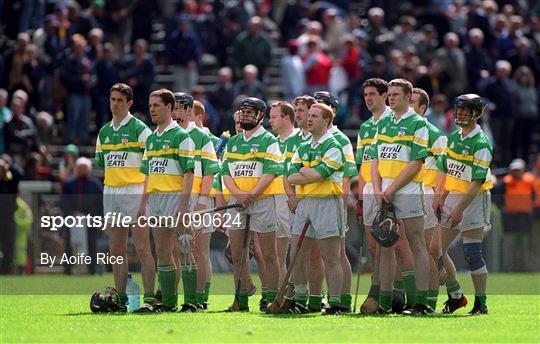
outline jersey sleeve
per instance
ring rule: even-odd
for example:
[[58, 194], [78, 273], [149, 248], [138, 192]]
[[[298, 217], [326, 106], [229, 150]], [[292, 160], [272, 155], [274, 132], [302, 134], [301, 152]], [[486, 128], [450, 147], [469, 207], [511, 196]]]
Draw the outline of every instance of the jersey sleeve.
[[182, 134], [180, 139], [178, 155], [178, 159], [181, 169], [184, 173], [190, 170], [194, 170], [195, 165], [194, 158], [194, 152], [195, 146], [193, 141], [187, 133], [183, 135]]
[[203, 145], [201, 149], [201, 161], [203, 176], [214, 174], [218, 173], [220, 169], [213, 142], [211, 140], [209, 136], [205, 134], [203, 141]]
[[229, 176], [231, 175], [230, 173], [228, 159], [228, 153], [230, 153], [232, 142], [233, 141], [229, 140], [226, 145], [225, 150], [223, 157], [223, 160], [221, 166], [221, 170], [220, 172], [222, 176], [226, 176], [225, 175]]
[[358, 175], [358, 171], [356, 167], [353, 149], [352, 145], [348, 139], [347, 137], [347, 142], [343, 147], [343, 154], [345, 159], [344, 170], [344, 177], [353, 177]]
[[327, 150], [321, 158], [318, 164], [313, 167], [315, 171], [316, 171], [322, 176], [326, 179], [335, 172], [341, 169], [344, 165], [344, 158], [343, 153], [340, 147], [332, 146]]
[[447, 145], [447, 137], [444, 135], [440, 135], [434, 142], [431, 148], [431, 152], [437, 161], [444, 153], [446, 149]]
[[368, 151], [369, 152], [367, 152], [370, 157], [375, 160], [378, 160], [378, 148], [379, 142], [378, 137], [380, 128], [381, 130], [380, 122], [378, 128], [377, 126], [377, 131], [371, 144], [370, 145], [365, 147]]
[[440, 155], [436, 161], [436, 168], [440, 171], [444, 173], [447, 173], [447, 155], [446, 150], [444, 153]]
[[269, 144], [266, 150], [264, 159], [263, 170], [263, 174], [283, 175], [284, 171], [284, 160], [278, 144], [277, 140], [275, 140]]
[[429, 134], [427, 126], [424, 120], [418, 121], [418, 123], [415, 130], [411, 147], [411, 160], [415, 160], [424, 159], [428, 154], [427, 149], [429, 137]]
[[142, 131], [141, 132], [138, 137], [138, 142], [140, 143], [140, 147], [143, 148], [145, 148], [145, 146], [147, 139], [151, 133], [151, 131], [148, 127], [144, 126]]
[[488, 176], [489, 167], [492, 160], [492, 156], [493, 152], [492, 147], [488, 145], [481, 145], [477, 151], [475, 151], [473, 159], [472, 174], [471, 180], [478, 180], [485, 181]]
[[147, 153], [148, 151], [146, 143], [145, 145], [146, 149], [144, 151], [142, 161], [141, 160], [140, 172], [148, 176], [149, 174], [149, 165]]
[[364, 152], [364, 147], [365, 149], [364, 143], [361, 139], [361, 130], [359, 130], [357, 137], [357, 146], [355, 160], [357, 166], [359, 166], [362, 164], [362, 160]]
[[96, 143], [95, 161], [95, 165], [98, 167], [99, 167], [103, 168], [105, 164], [104, 163], [104, 155], [101, 146], [101, 141], [99, 135], [98, 135]]

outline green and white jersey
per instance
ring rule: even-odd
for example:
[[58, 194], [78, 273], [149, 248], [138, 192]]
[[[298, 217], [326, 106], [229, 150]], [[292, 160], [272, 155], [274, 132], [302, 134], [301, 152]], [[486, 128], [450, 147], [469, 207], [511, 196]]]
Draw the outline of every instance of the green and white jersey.
[[288, 174], [289, 175], [299, 172], [302, 167], [310, 167], [317, 171], [324, 179], [319, 182], [296, 186], [296, 192], [298, 197], [326, 197], [334, 195], [339, 196], [343, 195], [343, 173], [345, 161], [342, 148], [335, 137], [328, 132], [316, 141], [306, 142], [302, 143], [293, 156]]
[[343, 152], [345, 158], [344, 173], [344, 177], [353, 177], [358, 175], [358, 171], [356, 166], [354, 154], [353, 149], [351, 142], [347, 136], [342, 132], [335, 125], [328, 129], [328, 133], [329, 133], [335, 137], [338, 143], [342, 146]]
[[446, 148], [447, 142], [447, 138], [443, 132], [431, 123], [426, 119], [426, 122], [428, 130], [428, 147], [427, 149], [428, 155], [425, 159], [423, 169], [423, 185], [430, 187], [436, 187], [436, 177], [438, 170], [436, 166], [437, 161], [444, 153]]
[[[222, 168], [222, 175], [232, 177], [239, 189], [247, 193], [251, 191], [258, 183], [264, 174], [282, 175], [284, 169], [283, 162], [284, 160], [280, 151], [278, 141], [276, 137], [260, 126], [252, 135], [249, 139], [245, 137], [245, 132], [240, 133], [230, 138], [226, 146]], [[275, 186], [272, 182], [263, 193], [264, 196], [273, 195]]]
[[150, 193], [157, 192], [181, 192], [183, 185], [183, 176], [187, 171], [194, 170], [195, 166], [194, 157], [194, 144], [188, 133], [173, 121], [161, 133], [156, 129], [147, 139], [141, 172], [148, 176], [146, 192]]
[[371, 161], [373, 160], [369, 154], [369, 148], [374, 141], [375, 136], [377, 131], [377, 125], [381, 119], [387, 116], [391, 113], [390, 107], [386, 106], [385, 111], [381, 115], [377, 121], [375, 121], [373, 116], [362, 124], [359, 130], [357, 141], [356, 162], [357, 165], [360, 166], [360, 174], [366, 183], [371, 183]]
[[218, 173], [220, 169], [214, 146], [208, 133], [202, 129], [197, 127], [194, 122], [190, 122], [185, 130], [186, 130], [194, 144], [194, 156], [195, 164], [193, 185], [192, 192], [194, 194], [200, 194], [201, 190], [203, 177], [209, 175]]
[[106, 186], [117, 187], [144, 183], [145, 177], [139, 170], [140, 169], [146, 141], [151, 132], [145, 123], [128, 113], [126, 117], [121, 121], [118, 128], [114, 127], [113, 121], [106, 123], [100, 130], [97, 138], [95, 160], [96, 166], [104, 168], [104, 183]]
[[[396, 121], [393, 112], [388, 116], [380, 120], [377, 125], [377, 132], [373, 144], [371, 145], [369, 153], [372, 158], [378, 160], [378, 169], [380, 176], [384, 179], [395, 180], [406, 166], [412, 161], [427, 158], [428, 131], [425, 119], [416, 113], [410, 107], [409, 110]], [[422, 175], [420, 172], [414, 177], [412, 182], [418, 183], [422, 182]]]
[[[284, 175], [288, 169], [293, 155], [299, 145], [299, 137], [302, 136], [297, 134], [301, 129], [295, 128], [291, 134], [283, 141], [277, 136], [280, 150], [284, 158]], [[276, 177], [273, 183], [275, 184], [275, 194], [284, 194], [286, 193], [283, 180], [283, 175], [281, 175]]]
[[447, 147], [446, 151], [437, 162], [437, 167], [446, 174], [446, 178], [445, 189], [452, 192], [466, 193], [471, 182], [475, 180], [484, 181], [480, 192], [488, 191], [493, 187], [491, 177], [490, 164], [492, 160], [493, 150], [493, 146], [478, 124], [475, 129], [465, 137], [462, 137], [462, 129], [455, 130], [448, 138]]

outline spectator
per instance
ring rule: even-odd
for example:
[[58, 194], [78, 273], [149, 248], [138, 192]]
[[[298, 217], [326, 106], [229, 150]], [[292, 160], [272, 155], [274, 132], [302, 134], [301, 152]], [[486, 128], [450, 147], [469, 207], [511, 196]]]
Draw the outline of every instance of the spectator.
[[75, 163], [79, 156], [79, 150], [77, 146], [73, 144], [68, 144], [65, 148], [63, 158], [59, 164], [59, 176], [61, 181], [64, 181], [75, 174]]
[[434, 59], [441, 63], [443, 70], [449, 77], [448, 83], [442, 87], [444, 93], [451, 99], [463, 93], [468, 85], [467, 81], [466, 62], [464, 53], [459, 47], [459, 40], [458, 35], [452, 32], [448, 32], [444, 37], [444, 47], [439, 48], [435, 53]]
[[5, 89], [0, 89], [0, 154], [4, 154], [6, 149], [5, 134], [4, 129], [7, 123], [11, 120], [12, 116], [11, 110], [7, 107], [8, 93]]
[[320, 41], [318, 38], [314, 38], [308, 41], [308, 49], [306, 54], [303, 58], [303, 62], [306, 81], [306, 91], [309, 95], [316, 91], [324, 90], [328, 89], [330, 74], [330, 70], [332, 66], [332, 63], [327, 55], [320, 49]]
[[471, 92], [478, 93], [478, 82], [482, 79], [487, 78], [493, 67], [492, 65], [492, 61], [487, 50], [483, 47], [484, 41], [484, 34], [479, 28], [474, 28], [469, 31], [469, 44], [465, 50], [465, 55], [467, 63], [467, 76]]
[[418, 43], [419, 39], [418, 33], [415, 31], [416, 23], [416, 19], [411, 16], [402, 16], [400, 19], [400, 25], [396, 28], [396, 32], [392, 48], [398, 50], [403, 51], [409, 47], [414, 46]]
[[48, 167], [43, 164], [43, 158], [40, 154], [36, 152], [32, 152], [26, 160], [24, 164], [24, 171], [23, 180], [27, 180], [32, 181], [34, 180], [51, 181], [53, 180], [52, 174], [52, 170]]
[[426, 112], [426, 117], [430, 123], [431, 123], [441, 130], [448, 134], [454, 131], [456, 127], [451, 115], [452, 111], [449, 106], [448, 98], [443, 94], [438, 94], [433, 97], [430, 108]]
[[0, 250], [2, 254], [0, 256], [0, 274], [8, 274], [12, 272], [13, 264], [15, 240], [15, 224], [13, 215], [17, 207], [16, 200], [18, 192], [18, 185], [22, 176], [20, 169], [14, 164], [9, 156], [4, 154], [0, 156], [0, 198], [1, 202], [0, 211], [0, 217], [2, 220], [2, 224], [0, 227], [0, 234], [2, 238], [0, 241]]
[[204, 125], [208, 127], [213, 132], [217, 132], [221, 125], [221, 119], [219, 114], [212, 104], [207, 100], [204, 86], [200, 85], [196, 85], [190, 90], [194, 100], [195, 100], [202, 104], [205, 110], [205, 121]]
[[439, 43], [437, 39], [435, 28], [432, 24], [426, 24], [421, 28], [421, 32], [419, 40], [416, 44], [417, 53], [422, 63], [426, 65], [430, 63]]
[[263, 100], [266, 100], [266, 91], [261, 81], [257, 79], [258, 75], [258, 70], [256, 66], [249, 64], [243, 68], [243, 78], [236, 83], [234, 87], [234, 93], [236, 98], [239, 95], [244, 95], [247, 97], [256, 97]]
[[127, 56], [122, 78], [129, 85], [132, 87], [134, 96], [132, 110], [134, 112], [147, 113], [147, 107], [148, 96], [150, 93], [150, 89], [155, 77], [155, 62], [151, 55], [147, 54], [147, 42], [143, 39], [137, 39], [133, 46], [133, 55]]
[[104, 35], [103, 31], [99, 28], [93, 28], [88, 35], [88, 39], [89, 47], [87, 50], [87, 57], [93, 62], [94, 62], [101, 58], [103, 47], [103, 39]]
[[109, 96], [111, 87], [116, 83], [119, 82], [119, 73], [118, 68], [113, 59], [113, 48], [111, 43], [105, 43], [103, 46], [103, 51], [100, 57], [96, 63], [94, 69], [96, 76], [96, 83], [93, 89], [93, 103], [95, 111], [95, 125], [98, 130], [110, 119], [109, 112]]
[[58, 34], [58, 30], [60, 23], [54, 14], [50, 14], [45, 17], [45, 25], [44, 29], [45, 33], [45, 40], [43, 46], [42, 56], [44, 63], [45, 73], [44, 86], [42, 94], [42, 103], [39, 108], [49, 110], [51, 101], [59, 95], [52, 91], [55, 85], [59, 85], [57, 71], [61, 64], [64, 54], [64, 43]]
[[512, 70], [517, 70], [521, 66], [527, 66], [532, 72], [536, 80], [540, 77], [540, 68], [538, 65], [538, 60], [533, 53], [530, 48], [530, 41], [525, 37], [521, 37], [516, 40], [516, 47], [514, 52], [509, 54], [508, 60], [512, 66]]
[[262, 79], [264, 75], [268, 72], [267, 69], [270, 65], [272, 56], [271, 53], [271, 44], [267, 36], [262, 30], [261, 25], [262, 25], [260, 17], [255, 16], [249, 20], [249, 24], [248, 31], [245, 31], [239, 34], [234, 43], [232, 49], [232, 57], [231, 61], [234, 66], [239, 69], [249, 64], [255, 65], [260, 73], [258, 77]]
[[189, 17], [185, 16], [180, 16], [178, 20], [178, 28], [172, 32], [167, 41], [167, 50], [169, 54], [169, 63], [173, 65], [174, 85], [174, 92], [180, 91], [186, 92], [198, 81], [198, 66], [202, 54], [200, 41], [198, 36], [192, 29]]
[[511, 173], [504, 177], [504, 182], [500, 191], [504, 196], [504, 203], [503, 222], [504, 226], [503, 255], [504, 258], [503, 265], [503, 271], [530, 271], [528, 255], [531, 250], [534, 201], [534, 176], [530, 173], [526, 171], [526, 164], [524, 160], [520, 159], [514, 159], [509, 167]]
[[532, 136], [535, 126], [538, 122], [538, 102], [535, 79], [532, 71], [526, 66], [521, 66], [515, 72], [513, 77], [512, 100], [512, 107], [514, 118], [514, 128], [512, 136], [512, 157], [517, 157], [525, 159], [529, 159], [529, 150]]
[[108, 33], [109, 39], [115, 49], [114, 54], [116, 60], [121, 60], [123, 57], [126, 44], [129, 34], [130, 13], [135, 4], [134, 0], [116, 0], [114, 1], [105, 1], [105, 6], [106, 20], [105, 29]]
[[208, 93], [208, 99], [209, 101], [219, 114], [221, 125], [218, 132], [224, 130], [222, 125], [232, 123], [232, 107], [235, 94], [234, 87], [232, 82], [233, 78], [232, 70], [228, 67], [223, 67], [218, 70], [218, 75], [219, 79], [217, 84]]
[[25, 61], [25, 54], [27, 45], [30, 44], [30, 37], [27, 33], [23, 32], [18, 34], [17, 39], [16, 45], [13, 51], [7, 53], [6, 58], [5, 64], [6, 64], [5, 70], [8, 71], [6, 74], [8, 78], [7, 83], [9, 92], [23, 87], [23, 68]]
[[49, 113], [42, 111], [37, 114], [36, 119], [36, 129], [38, 142], [42, 145], [49, 145], [53, 144], [53, 140], [56, 135], [56, 129], [54, 125], [54, 119]]
[[70, 23], [69, 29], [67, 35], [71, 36], [75, 34], [79, 34], [86, 38], [89, 33], [96, 25], [94, 18], [87, 12], [82, 12], [79, 4], [74, 0], [69, 0], [67, 3], [67, 8], [68, 12], [67, 17]]
[[317, 38], [321, 38], [322, 29], [322, 25], [317, 21], [312, 21], [307, 24], [305, 32], [304, 32], [296, 39], [299, 45], [299, 48], [298, 52], [299, 56], [304, 56], [307, 52], [307, 47], [308, 41]]
[[277, 25], [269, 16], [269, 7], [264, 1], [255, 2], [255, 15], [261, 18], [261, 25], [262, 29], [273, 42], [278, 42], [280, 37], [280, 33]]
[[301, 23], [303, 19], [308, 17], [309, 1], [305, 0], [294, 0], [287, 3], [283, 17], [280, 27], [281, 27], [282, 38], [284, 42], [288, 42], [290, 39], [294, 39], [300, 35], [301, 27]]
[[496, 16], [494, 28], [494, 49], [492, 55], [502, 59], [505, 59], [510, 51], [514, 48], [513, 41], [509, 31], [509, 26], [507, 16], [500, 14]]
[[369, 24], [366, 29], [366, 33], [368, 34], [369, 40], [368, 51], [371, 56], [380, 55], [386, 56], [388, 51], [389, 47], [393, 40], [393, 35], [384, 25], [384, 17], [385, 15], [384, 10], [378, 7], [373, 7], [368, 10], [368, 16]]
[[[80, 157], [75, 161], [75, 175], [70, 176], [65, 182], [62, 187], [62, 195], [61, 202], [64, 216], [73, 215], [89, 215], [94, 216], [102, 213], [100, 206], [102, 204], [101, 199], [102, 190], [101, 182], [92, 176], [92, 163], [88, 158]], [[87, 254], [94, 257], [96, 253], [96, 242], [101, 233], [100, 231], [92, 230], [85, 230], [88, 250]], [[65, 231], [67, 235], [67, 248], [66, 253], [71, 255], [72, 249], [70, 243], [70, 230]], [[94, 262], [88, 265], [90, 275], [94, 274], [96, 265], [95, 260], [91, 260]], [[65, 271], [68, 275], [71, 272], [68, 263]]]
[[77, 34], [73, 36], [72, 53], [64, 63], [61, 73], [61, 79], [67, 92], [66, 116], [65, 117], [67, 130], [65, 136], [65, 141], [70, 142], [74, 141], [81, 142], [88, 142], [88, 134], [89, 118], [91, 106], [91, 92], [93, 72], [91, 62], [85, 55], [85, 51], [87, 44], [86, 39], [80, 35]]
[[509, 62], [504, 60], [498, 60], [495, 66], [495, 75], [489, 82], [484, 91], [485, 97], [490, 100], [494, 107], [493, 111], [490, 113], [489, 122], [495, 141], [494, 160], [501, 163], [507, 163], [510, 159], [510, 137], [509, 133], [513, 132], [514, 119], [511, 98], [512, 100], [512, 83], [509, 78], [511, 74], [511, 66]]
[[12, 119], [5, 125], [5, 132], [6, 152], [15, 158], [16, 162], [23, 157], [32, 151], [37, 151], [37, 145], [36, 130], [32, 121], [28, 116], [24, 115], [24, 102], [22, 99], [13, 97], [11, 104]]
[[288, 41], [288, 54], [284, 55], [281, 62], [283, 81], [283, 92], [285, 100], [291, 102], [296, 97], [302, 94], [305, 89], [305, 75], [302, 60], [298, 53], [299, 44], [297, 40], [292, 39]]
[[24, 88], [29, 95], [29, 103], [28, 105], [36, 109], [40, 109], [42, 92], [44, 87], [45, 79], [45, 69], [40, 60], [38, 47], [34, 44], [29, 44], [26, 48], [26, 61], [23, 67], [23, 77], [22, 79]]
[[343, 50], [343, 46], [341, 42], [342, 37], [346, 34], [348, 29], [346, 23], [339, 17], [336, 8], [327, 8], [323, 13], [322, 18], [322, 22], [324, 26], [324, 30], [323, 37], [327, 51], [330, 56], [335, 58], [340, 57]]

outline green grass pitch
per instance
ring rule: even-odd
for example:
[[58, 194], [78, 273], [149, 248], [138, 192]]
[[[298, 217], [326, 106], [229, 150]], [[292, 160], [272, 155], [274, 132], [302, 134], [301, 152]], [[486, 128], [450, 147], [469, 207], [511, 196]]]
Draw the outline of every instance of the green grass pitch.
[[[147, 315], [115, 314], [95, 315], [90, 312], [88, 303], [92, 291], [112, 284], [112, 276], [81, 276], [41, 275], [25, 277], [0, 277], [0, 343], [17, 342], [261, 342], [387, 342], [486, 343], [540, 343], [540, 274], [490, 274], [488, 300], [489, 316], [469, 317], [465, 314], [472, 306], [473, 299], [470, 278], [466, 275], [459, 275], [470, 303], [466, 310], [460, 310], [450, 316], [437, 315], [417, 318], [394, 315], [386, 317], [364, 316], [357, 314], [336, 316], [302, 315], [269, 316], [258, 312], [259, 293], [250, 299], [251, 313], [220, 313], [232, 300], [232, 276], [224, 274], [216, 274], [213, 283], [214, 294], [210, 298], [210, 311], [193, 314], [151, 314]], [[364, 274], [361, 278], [361, 291], [365, 293], [368, 288], [368, 276]], [[441, 295], [438, 304], [438, 310], [447, 296]], [[135, 278], [140, 284], [140, 275]], [[363, 301], [363, 294], [359, 299], [359, 303]]]

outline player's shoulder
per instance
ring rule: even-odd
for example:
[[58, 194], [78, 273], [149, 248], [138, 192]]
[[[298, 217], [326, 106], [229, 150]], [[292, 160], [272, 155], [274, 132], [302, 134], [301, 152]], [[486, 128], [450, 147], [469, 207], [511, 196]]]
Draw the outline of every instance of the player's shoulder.
[[146, 130], [150, 130], [148, 126], [145, 122], [138, 118], [134, 116], [132, 116], [130, 120], [127, 124], [128, 128], [132, 129], [133, 130], [138, 134]]
[[489, 138], [483, 130], [479, 130], [481, 131], [474, 137], [475, 146], [476, 150], [483, 149], [481, 148], [486, 148], [490, 150], [491, 152], [493, 149], [493, 145], [490, 140]]

